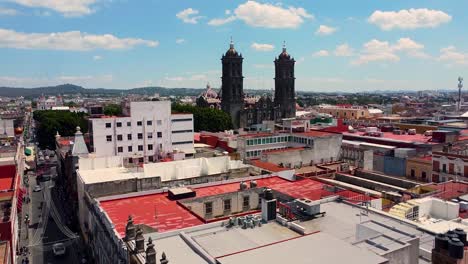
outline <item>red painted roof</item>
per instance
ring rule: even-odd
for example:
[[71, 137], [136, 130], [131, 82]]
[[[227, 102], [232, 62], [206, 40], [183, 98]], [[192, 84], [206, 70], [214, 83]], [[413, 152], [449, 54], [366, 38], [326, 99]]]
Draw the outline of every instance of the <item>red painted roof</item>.
[[[436, 144], [438, 143], [436, 142], [431, 142], [432, 136], [424, 136], [423, 134], [409, 135], [408, 134], [402, 135], [393, 134], [392, 132], [383, 132], [383, 137], [374, 137], [368, 136], [367, 137], [371, 138], [382, 139], [382, 140], [389, 139], [407, 142], [417, 143]], [[364, 133], [354, 133], [345, 132], [342, 134], [346, 135], [351, 136], [366, 136]]]
[[294, 133], [294, 135], [300, 135], [310, 137], [324, 137], [333, 135], [336, 133], [331, 133], [322, 131], [318, 131], [312, 130], [311, 131], [298, 133]]
[[[125, 227], [129, 215], [132, 215], [136, 224], [145, 224], [154, 228], [157, 228], [159, 232], [163, 232], [204, 224], [200, 219], [174, 201], [169, 200], [166, 193], [160, 193], [119, 199], [102, 201], [100, 202], [101, 206], [114, 224], [117, 231], [122, 237], [125, 232]], [[323, 184], [317, 181], [309, 179], [293, 182], [277, 177], [271, 177], [257, 180], [258, 187], [269, 187], [296, 198], [307, 198], [313, 200], [317, 200], [334, 194], [323, 189]], [[203, 197], [237, 191], [239, 187], [239, 183], [231, 183], [199, 188], [194, 188], [198, 197]], [[335, 194], [342, 194], [346, 197], [363, 197], [360, 194], [349, 191], [343, 191]], [[369, 200], [369, 197], [364, 198]]]
[[13, 189], [13, 182], [16, 172], [16, 166], [14, 165], [8, 165], [4, 166], [0, 166], [0, 191]]

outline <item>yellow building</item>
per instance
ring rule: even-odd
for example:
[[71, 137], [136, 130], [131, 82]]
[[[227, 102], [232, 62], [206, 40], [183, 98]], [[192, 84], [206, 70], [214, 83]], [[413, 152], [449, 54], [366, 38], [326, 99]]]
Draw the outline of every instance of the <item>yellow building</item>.
[[431, 156], [427, 156], [425, 157], [419, 157], [409, 158], [407, 159], [406, 172], [406, 176], [407, 178], [417, 180], [423, 182], [430, 182], [432, 181], [431, 177], [432, 173], [432, 158]]
[[371, 115], [369, 111], [369, 109], [360, 107], [351, 107], [335, 106], [328, 105], [324, 106], [318, 106], [317, 111], [321, 113], [329, 114], [336, 118], [347, 119], [366, 119], [371, 117]]

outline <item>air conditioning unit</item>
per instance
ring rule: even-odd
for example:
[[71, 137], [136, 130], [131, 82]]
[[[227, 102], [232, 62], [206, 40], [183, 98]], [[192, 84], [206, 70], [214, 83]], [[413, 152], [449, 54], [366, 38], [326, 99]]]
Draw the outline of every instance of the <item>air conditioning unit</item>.
[[304, 213], [311, 216], [316, 215], [320, 213], [320, 201], [314, 201], [304, 198], [300, 198], [295, 200], [295, 204], [297, 209], [303, 213]]

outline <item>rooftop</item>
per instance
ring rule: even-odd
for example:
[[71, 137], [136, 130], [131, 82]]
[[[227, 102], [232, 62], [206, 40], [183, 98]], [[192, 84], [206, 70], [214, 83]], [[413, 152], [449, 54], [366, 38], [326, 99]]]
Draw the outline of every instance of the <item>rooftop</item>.
[[297, 135], [311, 137], [326, 137], [330, 136], [337, 135], [337, 133], [333, 133], [321, 131], [316, 131], [312, 130], [307, 132], [294, 133], [294, 135]]
[[261, 168], [267, 171], [273, 172], [277, 172], [289, 170], [291, 169], [287, 168], [281, 167], [273, 163], [268, 162], [264, 162], [258, 159], [254, 160], [251, 160], [251, 164], [254, 166]]
[[4, 191], [13, 189], [13, 183], [16, 172], [16, 165], [8, 165], [4, 166], [0, 166], [0, 191]]
[[408, 143], [413, 143], [434, 144], [439, 144], [436, 142], [432, 142], [432, 136], [426, 136], [422, 134], [410, 135], [406, 134], [404, 135], [400, 135], [394, 134], [391, 132], [383, 132], [383, 136], [381, 137], [374, 137], [365, 135], [365, 133], [359, 133], [361, 132], [356, 133], [344, 132], [343, 135], [350, 136], [368, 138], [370, 138], [383, 141], [386, 140], [393, 140]]
[[[101, 206], [115, 226], [117, 232], [123, 235], [125, 230], [125, 226], [129, 215], [132, 215], [135, 222], [147, 225], [158, 230], [158, 232], [170, 231], [202, 224], [202, 220], [197, 217], [174, 201], [169, 200], [166, 193], [155, 193], [151, 194], [131, 197], [130, 196], [117, 198], [109, 197], [99, 199]], [[307, 198], [311, 200], [316, 200], [333, 195], [341, 195], [348, 198], [360, 195], [350, 191], [341, 191], [333, 193], [324, 189], [324, 184], [314, 180], [308, 179], [292, 182], [279, 177], [269, 177], [257, 180], [258, 187], [268, 187], [293, 197], [300, 198]], [[203, 197], [237, 191], [239, 188], [239, 182], [222, 184], [198, 188], [191, 188], [197, 192], [197, 197]]]

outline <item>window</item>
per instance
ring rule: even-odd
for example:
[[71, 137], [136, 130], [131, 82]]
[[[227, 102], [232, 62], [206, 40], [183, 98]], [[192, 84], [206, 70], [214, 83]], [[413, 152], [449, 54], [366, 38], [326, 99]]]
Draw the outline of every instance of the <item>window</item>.
[[116, 125], [118, 127], [122, 127], [122, 123], [121, 122], [117, 122]]
[[410, 173], [411, 178], [414, 178], [415, 176], [415, 170], [413, 169], [411, 169], [411, 175]]
[[157, 120], [157, 122], [156, 122], [158, 126], [161, 125], [162, 125], [162, 120]]
[[143, 145], [138, 145], [138, 151], [143, 151]]
[[191, 133], [194, 131], [192, 130], [178, 130], [176, 131], [172, 131], [173, 134], [182, 133]]
[[153, 137], [153, 134], [150, 132], [147, 133], [147, 138], [150, 139], [154, 138]]
[[144, 158], [139, 158], [138, 161], [139, 159], [139, 163], [143, 163], [144, 162]]
[[421, 174], [421, 178], [424, 180], [426, 180], [427, 177], [426, 172], [423, 171]]
[[111, 123], [106, 123], [105, 126], [107, 128], [111, 128]]
[[142, 133], [138, 133], [137, 136], [138, 139], [143, 139], [143, 134]]
[[443, 164], [442, 170], [443, 172], [447, 172], [447, 165], [445, 164]]
[[227, 199], [223, 201], [224, 207], [224, 211], [231, 211], [231, 200], [229, 199]]
[[159, 150], [162, 150], [163, 146], [161, 142], [159, 145]]
[[132, 140], [132, 134], [127, 134], [127, 138], [128, 140]]
[[106, 137], [106, 141], [109, 142], [113, 141], [112, 140], [112, 136], [111, 135], [107, 135]]
[[173, 142], [173, 145], [178, 145], [187, 144], [191, 144], [194, 142], [190, 141], [184, 141], [180, 142]]
[[162, 132], [157, 132], [157, 136], [158, 138], [162, 138]]
[[142, 126], [142, 121], [137, 121], [137, 126]]
[[192, 121], [192, 118], [187, 118], [183, 119], [172, 119], [172, 122], [183, 122]]
[[152, 126], [152, 121], [150, 120], [147, 121], [147, 126]]
[[127, 126], [130, 127], [131, 126], [131, 122], [127, 122]]
[[117, 152], [122, 153], [123, 151], [123, 147], [118, 147], [117, 150]]
[[130, 159], [128, 160], [131, 165], [133, 163], [133, 159], [132, 158], [128, 158]]
[[117, 139], [118, 141], [122, 141], [123, 140], [123, 136], [121, 135], [117, 135]]
[[206, 202], [205, 205], [205, 215], [211, 215], [213, 212], [213, 203], [211, 202]]
[[243, 206], [244, 210], [250, 207], [250, 200], [249, 196], [244, 196], [243, 199]]
[[133, 150], [132, 146], [128, 146], [128, 152], [132, 152]]
[[153, 162], [154, 161], [154, 157], [153, 156], [149, 156], [148, 158], [149, 162]]
[[149, 151], [153, 150], [153, 145], [151, 144], [148, 145], [148, 149]]

